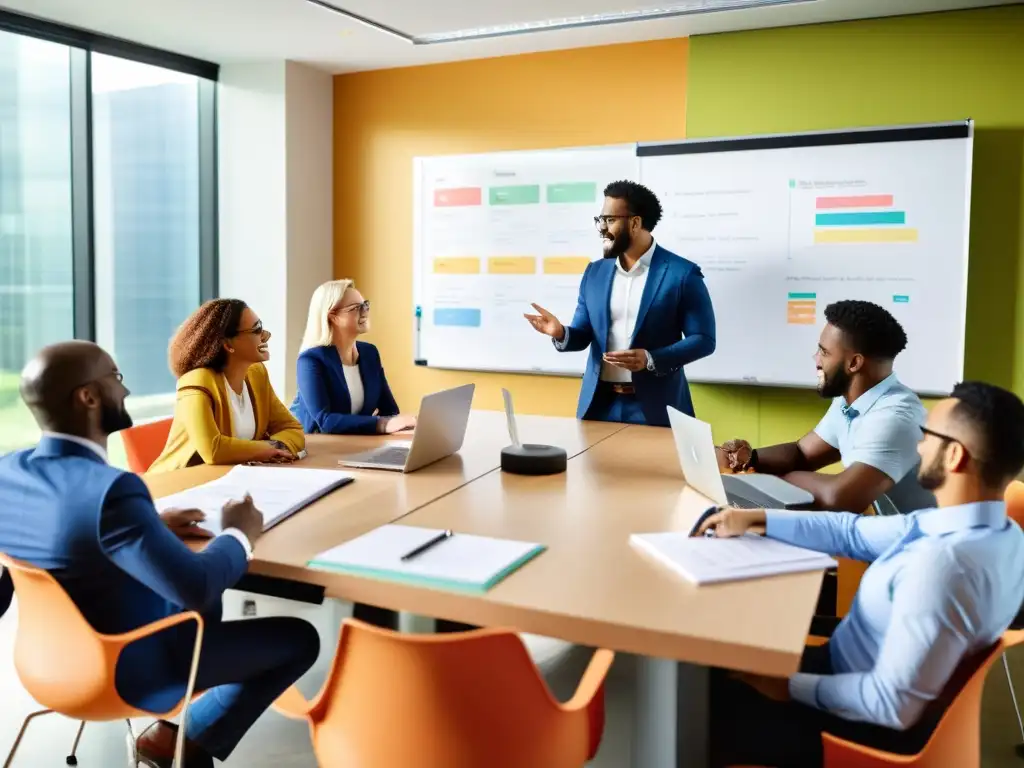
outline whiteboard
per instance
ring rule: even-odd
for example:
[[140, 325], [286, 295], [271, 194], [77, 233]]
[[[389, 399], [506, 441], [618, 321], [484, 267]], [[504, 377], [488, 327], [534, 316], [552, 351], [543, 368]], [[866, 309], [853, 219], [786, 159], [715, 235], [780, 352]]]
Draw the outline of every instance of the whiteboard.
[[592, 218], [600, 212], [604, 186], [616, 179], [636, 179], [639, 171], [635, 145], [420, 158], [414, 162], [415, 247], [414, 251], [415, 355], [417, 364], [443, 368], [582, 375], [586, 353], [558, 353], [548, 337], [538, 334], [522, 316], [534, 302], [549, 309], [568, 325], [576, 308], [580, 279], [588, 263], [602, 257], [602, 246]]
[[700, 265], [714, 305], [717, 325], [717, 352], [685, 368], [690, 381], [793, 386], [814, 386], [813, 356], [828, 303], [844, 299], [870, 300], [891, 312], [905, 329], [909, 344], [896, 360], [896, 371], [903, 382], [920, 393], [948, 393], [963, 375], [973, 123], [969, 121], [936, 125], [640, 145], [640, 180], [658, 194], [666, 214], [654, 232], [658, 243]]
[[603, 186], [616, 179], [638, 179], [658, 194], [666, 214], [653, 233], [661, 245], [701, 266], [715, 307], [718, 349], [712, 356], [685, 367], [690, 381], [812, 388], [816, 381], [812, 358], [828, 304], [841, 299], [865, 299], [882, 305], [902, 323], [910, 341], [895, 363], [900, 380], [921, 394], [946, 394], [963, 375], [973, 123], [957, 123], [601, 147], [416, 158], [414, 162], [414, 332], [416, 364], [434, 367], [580, 376], [588, 354], [558, 352], [522, 318], [534, 301], [550, 310], [567, 325], [573, 317], [583, 269], [603, 252], [592, 218], [601, 210]]

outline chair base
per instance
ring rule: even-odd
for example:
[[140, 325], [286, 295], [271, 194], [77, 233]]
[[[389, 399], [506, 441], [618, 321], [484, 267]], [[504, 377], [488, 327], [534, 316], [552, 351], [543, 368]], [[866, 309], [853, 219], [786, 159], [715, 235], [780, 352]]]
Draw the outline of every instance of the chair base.
[[1024, 743], [1016, 745], [1015, 750], [1017, 756], [1022, 760], [1024, 760]]

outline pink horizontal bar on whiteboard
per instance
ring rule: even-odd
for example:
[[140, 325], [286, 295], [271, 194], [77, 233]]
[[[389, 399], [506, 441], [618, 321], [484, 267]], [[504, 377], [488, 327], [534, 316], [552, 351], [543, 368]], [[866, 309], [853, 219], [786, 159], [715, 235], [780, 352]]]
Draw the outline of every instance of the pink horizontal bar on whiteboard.
[[892, 207], [894, 200], [893, 195], [861, 195], [857, 196], [829, 196], [816, 198], [816, 209], [853, 208], [863, 208]]

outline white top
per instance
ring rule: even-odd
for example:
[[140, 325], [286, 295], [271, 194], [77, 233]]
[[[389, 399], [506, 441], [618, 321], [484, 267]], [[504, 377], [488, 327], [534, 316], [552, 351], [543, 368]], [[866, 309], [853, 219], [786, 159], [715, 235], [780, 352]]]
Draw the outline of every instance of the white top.
[[235, 393], [225, 376], [225, 385], [231, 410], [233, 436], [238, 439], [251, 440], [256, 439], [256, 419], [248, 387], [243, 381], [242, 394]]
[[343, 364], [343, 371], [351, 402], [351, 414], [359, 414], [363, 407], [365, 399], [363, 384], [359, 370], [358, 365], [347, 365]]
[[[652, 238], [652, 245], [629, 270], [625, 270], [617, 257], [609, 305], [610, 324], [606, 344], [607, 351], [620, 351], [628, 349], [635, 327], [642, 297], [650, 265], [656, 245]], [[604, 381], [627, 383], [632, 382], [632, 372], [602, 362], [600, 379]]]

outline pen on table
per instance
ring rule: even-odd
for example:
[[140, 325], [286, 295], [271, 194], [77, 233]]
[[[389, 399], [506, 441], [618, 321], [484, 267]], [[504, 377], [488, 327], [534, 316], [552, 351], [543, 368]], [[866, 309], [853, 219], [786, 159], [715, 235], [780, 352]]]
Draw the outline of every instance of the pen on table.
[[406, 561], [428, 550], [443, 541], [453, 536], [453, 532], [449, 529], [444, 531], [406, 554], [401, 556], [401, 561]]

